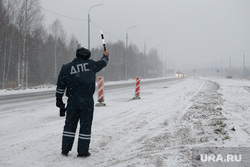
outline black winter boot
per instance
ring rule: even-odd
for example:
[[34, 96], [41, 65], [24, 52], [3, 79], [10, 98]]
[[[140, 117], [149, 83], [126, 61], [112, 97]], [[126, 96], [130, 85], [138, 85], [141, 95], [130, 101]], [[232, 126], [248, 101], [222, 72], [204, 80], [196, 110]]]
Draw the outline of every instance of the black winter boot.
[[87, 157], [91, 155], [89, 152], [88, 153], [84, 153], [82, 154], [78, 153], [77, 157]]
[[61, 154], [65, 156], [68, 156], [69, 151], [62, 150]]

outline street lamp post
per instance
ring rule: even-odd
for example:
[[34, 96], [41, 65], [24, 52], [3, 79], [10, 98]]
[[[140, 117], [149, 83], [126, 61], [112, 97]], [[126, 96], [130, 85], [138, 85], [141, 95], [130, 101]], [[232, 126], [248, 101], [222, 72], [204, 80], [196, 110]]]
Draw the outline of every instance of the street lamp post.
[[[150, 39], [152, 39], [152, 37], [148, 37], [150, 38], [146, 38], [144, 41], [144, 56], [146, 56], [146, 41]], [[145, 74], [143, 71], [143, 75], [147, 77], [148, 75], [148, 70]], [[148, 62], [143, 62], [146, 63]], [[144, 60], [145, 60], [145, 59], [144, 58]]]
[[91, 9], [98, 6], [102, 6], [104, 4], [99, 4], [91, 6], [88, 12], [88, 50], [90, 50], [90, 13]]
[[136, 27], [137, 26], [132, 26], [128, 28], [126, 32], [126, 42], [125, 57], [125, 79], [128, 79], [128, 55], [127, 51], [128, 45], [128, 30], [129, 30]]
[[148, 37], [150, 38], [146, 38], [144, 42], [144, 56], [146, 56], [146, 41], [150, 39], [152, 39], [152, 37]]

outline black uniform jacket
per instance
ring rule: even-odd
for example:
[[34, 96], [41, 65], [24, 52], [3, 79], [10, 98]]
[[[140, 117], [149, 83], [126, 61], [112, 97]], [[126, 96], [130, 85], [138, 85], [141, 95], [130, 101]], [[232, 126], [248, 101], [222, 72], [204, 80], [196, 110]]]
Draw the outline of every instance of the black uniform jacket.
[[61, 98], [65, 94], [64, 93], [66, 89], [66, 96], [70, 98], [85, 97], [93, 97], [93, 95], [95, 91], [95, 87], [96, 73], [103, 69], [107, 64], [109, 59], [108, 56], [103, 55], [103, 57], [98, 61], [88, 60], [84, 60], [80, 58], [76, 58], [71, 62], [63, 66], [59, 74], [57, 83], [56, 96], [57, 98]]

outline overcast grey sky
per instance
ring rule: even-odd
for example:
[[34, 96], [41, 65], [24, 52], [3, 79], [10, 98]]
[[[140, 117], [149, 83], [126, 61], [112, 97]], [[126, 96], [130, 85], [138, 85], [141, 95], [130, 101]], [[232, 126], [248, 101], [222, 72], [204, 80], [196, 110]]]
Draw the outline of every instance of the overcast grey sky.
[[84, 20], [78, 21], [58, 16], [44, 10], [47, 25], [51, 24], [56, 18], [60, 19], [69, 37], [73, 34], [77, 37], [82, 46], [87, 47], [87, 26], [88, 12], [91, 6], [98, 4], [104, 5], [92, 8], [90, 14], [91, 20], [95, 25], [91, 24], [91, 47], [101, 47], [102, 43], [100, 37], [100, 29], [103, 29], [106, 42], [115, 42], [122, 39], [125, 43], [127, 29], [132, 26], [137, 26], [128, 31], [129, 38], [129, 42], [136, 44], [141, 52], [143, 52], [144, 44], [146, 38], [152, 37], [152, 39], [146, 41], [147, 45], [147, 51], [151, 48], [156, 48], [163, 57], [168, 56], [171, 60], [175, 61], [176, 68], [182, 69], [184, 67], [207, 67], [211, 66], [212, 62], [220, 64], [221, 57], [223, 61], [223, 66], [228, 66], [229, 59], [230, 55], [234, 66], [242, 66], [243, 53], [245, 54], [247, 66], [250, 66], [250, 0], [93, 0], [89, 1], [83, 0], [41, 0], [42, 7], [52, 11], [66, 16]]

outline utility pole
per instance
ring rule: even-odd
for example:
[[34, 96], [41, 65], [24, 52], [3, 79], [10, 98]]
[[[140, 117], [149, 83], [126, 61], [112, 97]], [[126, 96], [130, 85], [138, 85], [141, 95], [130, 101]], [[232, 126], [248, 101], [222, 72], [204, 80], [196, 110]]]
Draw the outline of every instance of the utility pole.
[[169, 57], [169, 65], [168, 66], [169, 70], [168, 73], [170, 77], [171, 75], [171, 62]]
[[229, 76], [231, 76], [231, 55], [229, 58]]
[[27, 10], [28, 6], [28, 0], [26, 0], [26, 4], [25, 17], [25, 46], [26, 44], [25, 48], [26, 60], [25, 67], [26, 65], [25, 69], [26, 73], [25, 74], [26, 78], [25, 85], [26, 89], [28, 86], [28, 56], [27, 52], [28, 53], [27, 41], [26, 37], [27, 38], [28, 31], [27, 33], [28, 15], [28, 8]]
[[[27, 50], [26, 47], [27, 47], [26, 44], [27, 28], [27, 12], [28, 0], [25, 0], [25, 14], [24, 27], [23, 34], [24, 32], [23, 37], [23, 55], [22, 62], [21, 77], [21, 84], [22, 88], [24, 85], [25, 69], [26, 55], [27, 57], [26, 53], [27, 55], [26, 50]], [[26, 85], [27, 87], [27, 82]]]
[[144, 56], [146, 56], [146, 41], [150, 39], [152, 39], [152, 37], [148, 37], [150, 38], [146, 38], [144, 41]]
[[222, 56], [221, 58], [220, 71], [220, 77], [222, 77]]
[[162, 56], [162, 52], [161, 55], [161, 62], [160, 66], [161, 72], [161, 77], [163, 77], [163, 70], [164, 66], [163, 68]]
[[246, 76], [245, 75], [245, 54], [243, 54], [243, 80]]
[[137, 26], [132, 26], [128, 28], [126, 32], [126, 42], [125, 57], [125, 78], [127, 81], [128, 77], [128, 31], [131, 29], [136, 27]]
[[168, 66], [168, 57], [166, 55], [165, 64], [165, 75], [167, 78], [168, 74], [167, 76], [168, 72], [167, 74]]

